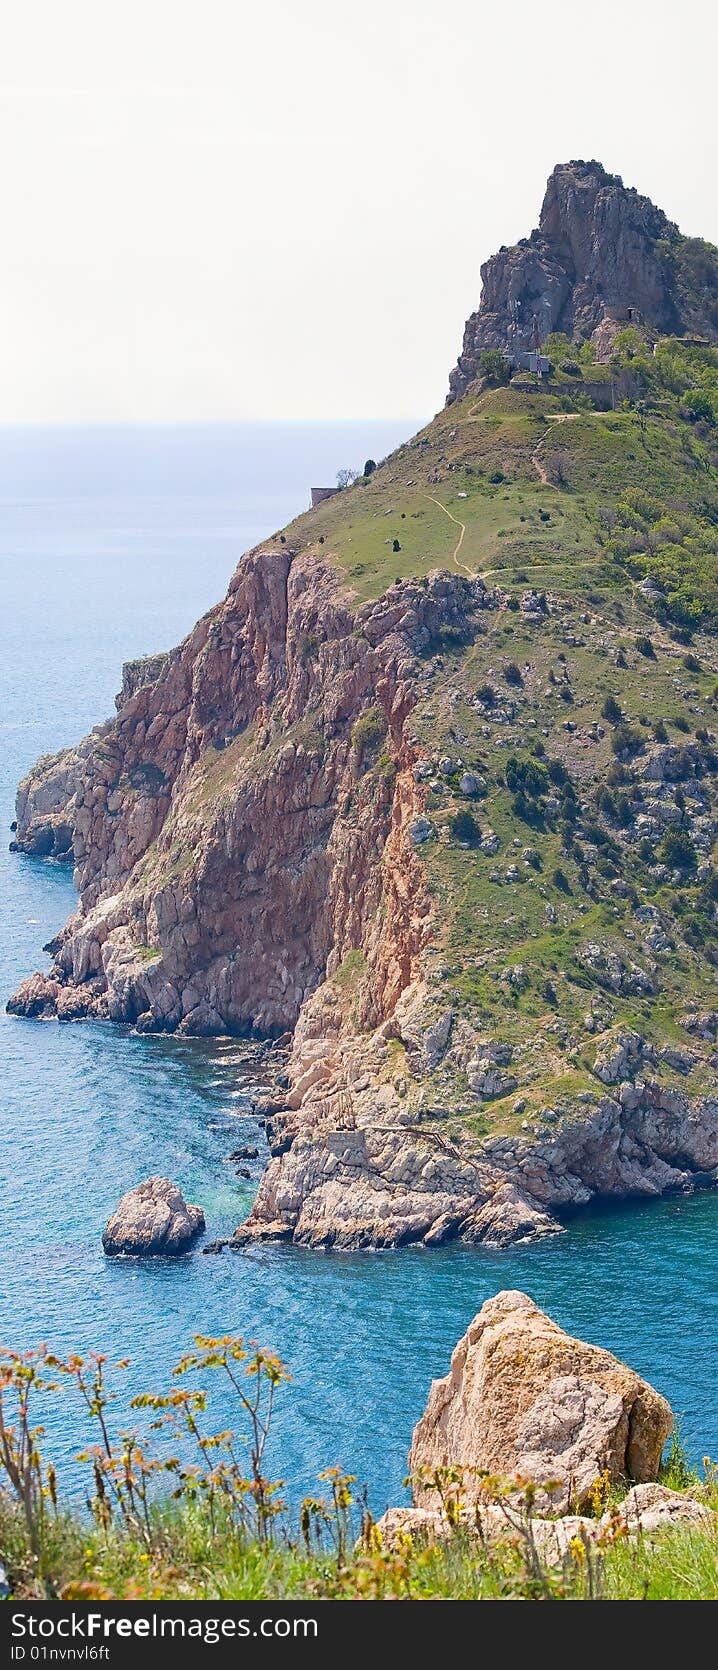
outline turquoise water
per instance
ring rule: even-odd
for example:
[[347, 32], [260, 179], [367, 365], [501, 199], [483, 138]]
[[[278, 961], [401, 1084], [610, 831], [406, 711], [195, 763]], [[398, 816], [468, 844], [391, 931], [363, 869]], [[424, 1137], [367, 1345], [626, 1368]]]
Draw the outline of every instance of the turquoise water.
[[[103, 1259], [99, 1233], [121, 1192], [152, 1171], [166, 1172], [204, 1206], [211, 1236], [230, 1230], [246, 1209], [252, 1192], [225, 1162], [230, 1149], [259, 1135], [247, 1113], [253, 1069], [241, 1063], [242, 1045], [139, 1037], [112, 1026], [42, 1024], [8, 1019], [0, 1018], [2, 1144], [0, 1148], [0, 1335], [7, 1343], [91, 1347], [131, 1360], [127, 1388], [160, 1387], [195, 1330], [241, 1331], [277, 1349], [294, 1375], [280, 1403], [274, 1454], [295, 1495], [326, 1465], [340, 1463], [366, 1481], [375, 1510], [400, 1494], [409, 1439], [432, 1376], [445, 1371], [453, 1345], [485, 1298], [505, 1286], [521, 1286], [568, 1328], [617, 1352], [653, 1381], [681, 1413], [692, 1454], [718, 1453], [715, 1371], [718, 1199], [715, 1195], [583, 1213], [562, 1238], [501, 1254], [458, 1248], [379, 1255], [319, 1255], [286, 1248], [144, 1265]], [[396, 427], [311, 425], [155, 430], [0, 431], [0, 820], [7, 831], [17, 778], [39, 753], [71, 741], [111, 710], [122, 658], [170, 645], [222, 593], [239, 552], [305, 506], [308, 485], [332, 479], [338, 467], [378, 455], [401, 437]], [[73, 907], [72, 883], [65, 869], [9, 855], [5, 835], [0, 846], [0, 1001], [43, 959], [40, 948]], [[52, 1420], [52, 1447], [69, 1468], [86, 1431], [70, 1408]]]

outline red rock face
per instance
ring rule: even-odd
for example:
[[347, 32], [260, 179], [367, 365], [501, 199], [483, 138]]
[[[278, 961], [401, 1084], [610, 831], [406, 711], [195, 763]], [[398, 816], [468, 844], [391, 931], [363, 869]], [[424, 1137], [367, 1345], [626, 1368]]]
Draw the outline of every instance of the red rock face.
[[63, 933], [49, 980], [34, 976], [12, 1003], [19, 1012], [97, 1013], [155, 1028], [207, 1034], [254, 1029], [273, 1035], [294, 1027], [309, 995], [351, 950], [367, 959], [359, 1006], [366, 1024], [376, 1025], [390, 1013], [412, 976], [426, 932], [428, 909], [422, 869], [406, 832], [423, 804], [405, 724], [412, 707], [414, 652], [441, 620], [469, 620], [484, 590], [458, 578], [438, 577], [425, 589], [410, 581], [352, 614], [329, 571], [281, 546], [251, 553], [241, 562], [223, 603], [204, 618], [149, 682], [126, 681], [116, 720], [98, 732], [73, 776], [74, 849], [80, 908]]
[[501, 250], [481, 267], [482, 292], [479, 309], [467, 320], [461, 355], [451, 376], [448, 403], [460, 397], [480, 372], [479, 355], [491, 348], [510, 354], [515, 347], [530, 348], [534, 316], [542, 340], [555, 330], [578, 340], [593, 337], [598, 358], [610, 358], [616, 329], [638, 319], [661, 333], [696, 333], [714, 342], [718, 339], [718, 265], [705, 257], [699, 284], [681, 259], [684, 244], [675, 225], [654, 204], [592, 161], [557, 165], [549, 179], [537, 230], [517, 244]]

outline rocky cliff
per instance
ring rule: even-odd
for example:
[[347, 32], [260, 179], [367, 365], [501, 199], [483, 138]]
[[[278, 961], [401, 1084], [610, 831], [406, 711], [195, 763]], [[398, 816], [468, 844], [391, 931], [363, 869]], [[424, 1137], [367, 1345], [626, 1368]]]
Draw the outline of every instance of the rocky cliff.
[[594, 161], [575, 161], [557, 166], [549, 179], [537, 229], [510, 248], [504, 247], [481, 267], [482, 292], [479, 308], [467, 321], [461, 355], [450, 379], [449, 401], [459, 398], [480, 373], [480, 355], [495, 348], [511, 357], [531, 347], [535, 323], [541, 340], [558, 331], [577, 341], [594, 340], [598, 361], [609, 359], [617, 331], [632, 323], [660, 334], [697, 335], [711, 342], [718, 341], [718, 254], [700, 240], [684, 238], [661, 210]]
[[[614, 413], [593, 398], [603, 367], [585, 356], [569, 392], [552, 376], [541, 387], [473, 388], [374, 470], [241, 558], [226, 595], [175, 651], [126, 667], [115, 716], [76, 748], [37, 763], [19, 789], [15, 847], [74, 859], [79, 908], [52, 946], [53, 966], [25, 981], [8, 1006], [19, 1015], [70, 1020], [99, 1015], [151, 1032], [292, 1034], [289, 1062], [265, 1111], [271, 1159], [237, 1243], [275, 1236], [315, 1246], [435, 1245], [453, 1237], [496, 1245], [558, 1231], [564, 1214], [598, 1195], [643, 1197], [713, 1185], [718, 1175], [718, 880], [713, 859], [718, 827], [718, 587], [718, 354], [674, 336], [643, 357], [629, 346], [632, 399]], [[544, 220], [557, 250], [572, 189], [585, 191], [598, 261], [609, 262], [602, 196], [632, 205], [631, 238], [610, 237], [625, 269], [639, 232], [658, 249], [659, 212], [583, 164], [558, 171]], [[594, 304], [573, 285], [571, 329]]]
[[[120, 703], [118, 717], [82, 746], [65, 778], [81, 907], [54, 947], [56, 962], [49, 978], [38, 977], [24, 1000], [25, 1011], [107, 1015], [139, 1026], [211, 1034], [254, 1029], [272, 1035], [294, 1028], [303, 1005], [327, 973], [335, 974], [349, 954], [366, 960], [360, 1006], [362, 1015], [375, 1023], [391, 1010], [410, 978], [422, 943], [428, 908], [421, 871], [406, 829], [422, 800], [411, 770], [415, 755], [405, 724], [415, 698], [409, 674], [417, 651], [439, 628], [460, 618], [466, 632], [486, 599], [483, 582], [438, 576], [426, 587], [402, 587], [395, 599], [352, 612], [342, 603], [328, 568], [279, 545], [245, 557], [225, 600], [166, 661], [158, 679], [141, 684]], [[60, 781], [59, 763], [42, 761], [20, 790], [19, 818], [42, 803], [43, 784]]]

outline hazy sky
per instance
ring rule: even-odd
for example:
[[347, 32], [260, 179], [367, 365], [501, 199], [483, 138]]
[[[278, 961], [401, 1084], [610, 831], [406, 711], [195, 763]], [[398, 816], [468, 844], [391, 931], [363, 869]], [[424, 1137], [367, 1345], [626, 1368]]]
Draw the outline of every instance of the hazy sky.
[[535, 226], [547, 174], [557, 160], [595, 156], [661, 205], [686, 230], [718, 241], [715, 117], [716, 7], [683, 0], [683, 4], [508, 0], [358, 0], [159, 0], [28, 0], [5, 13], [0, 81], [0, 154], [3, 158], [0, 335], [0, 421], [425, 416], [441, 406], [466, 315], [478, 302], [480, 261]]

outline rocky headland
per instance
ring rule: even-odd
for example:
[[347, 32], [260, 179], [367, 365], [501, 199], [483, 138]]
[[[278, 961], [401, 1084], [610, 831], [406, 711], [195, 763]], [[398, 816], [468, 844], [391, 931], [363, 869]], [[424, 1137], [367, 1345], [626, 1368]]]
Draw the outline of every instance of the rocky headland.
[[[226, 596], [174, 651], [126, 667], [115, 715], [76, 748], [38, 762], [18, 790], [15, 850], [74, 860], [79, 907], [51, 947], [52, 967], [27, 979], [8, 1005], [16, 1015], [69, 1021], [98, 1016], [150, 1031], [291, 1038], [290, 1056], [264, 1109], [271, 1156], [250, 1215], [233, 1244], [272, 1237], [320, 1247], [434, 1246], [455, 1237], [497, 1246], [559, 1231], [564, 1213], [599, 1196], [642, 1197], [712, 1185], [718, 1174], [718, 881], [712, 859], [718, 824], [716, 540], [718, 355], [686, 334], [717, 334], [718, 267], [707, 245], [699, 261], [657, 209], [591, 164], [569, 164], [552, 175], [538, 236], [493, 258], [448, 409], [388, 460], [241, 558]], [[550, 271], [551, 329], [572, 333], [583, 358], [567, 371], [495, 387], [478, 364], [486, 346], [510, 350], [515, 297], [537, 283], [535, 262]], [[603, 373], [633, 391], [614, 413], [592, 398]], [[596, 338], [607, 318], [627, 326], [628, 340]]]

